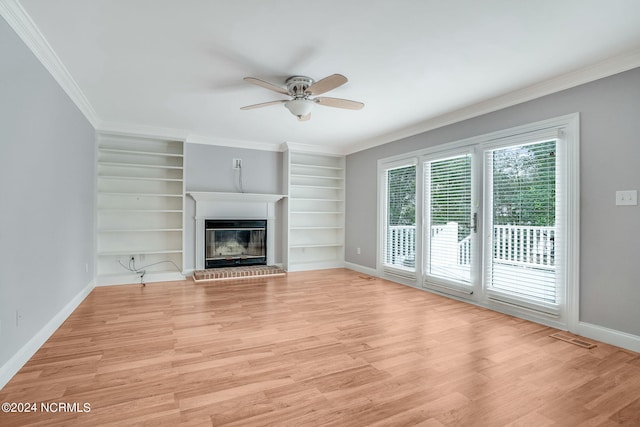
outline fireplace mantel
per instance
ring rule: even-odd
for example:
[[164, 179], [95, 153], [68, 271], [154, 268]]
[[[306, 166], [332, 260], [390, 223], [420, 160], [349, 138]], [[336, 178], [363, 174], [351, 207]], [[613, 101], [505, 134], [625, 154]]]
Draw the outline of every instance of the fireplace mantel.
[[276, 243], [276, 236], [281, 233], [274, 233], [274, 223], [276, 214], [275, 203], [288, 196], [275, 194], [240, 193], [222, 192], [186, 192], [196, 202], [195, 211], [195, 266], [197, 270], [204, 269], [204, 232], [206, 219], [267, 219], [267, 265], [274, 265], [274, 250]]
[[259, 202], [274, 203], [283, 198], [288, 197], [284, 195], [272, 194], [248, 193], [218, 192], [188, 192], [187, 194], [193, 198], [197, 202], [210, 202], [219, 201], [242, 202]]

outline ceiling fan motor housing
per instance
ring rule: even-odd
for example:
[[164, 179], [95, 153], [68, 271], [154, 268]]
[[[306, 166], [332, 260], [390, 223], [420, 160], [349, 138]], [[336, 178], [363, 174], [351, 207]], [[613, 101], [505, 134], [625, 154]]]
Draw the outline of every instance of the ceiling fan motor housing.
[[297, 99], [300, 98], [305, 98], [309, 95], [305, 91], [314, 83], [314, 79], [304, 76], [292, 76], [287, 79], [285, 83], [288, 91], [290, 95]]

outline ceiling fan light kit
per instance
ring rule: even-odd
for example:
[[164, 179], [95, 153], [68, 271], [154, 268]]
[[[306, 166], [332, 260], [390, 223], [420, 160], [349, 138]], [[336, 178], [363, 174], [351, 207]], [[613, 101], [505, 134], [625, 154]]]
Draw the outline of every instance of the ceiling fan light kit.
[[358, 110], [363, 108], [364, 104], [360, 102], [343, 99], [326, 97], [312, 98], [311, 95], [319, 95], [334, 89], [348, 82], [347, 78], [339, 74], [334, 74], [316, 82], [309, 77], [303, 76], [291, 76], [285, 81], [286, 89], [274, 84], [252, 77], [245, 77], [244, 80], [275, 92], [289, 96], [293, 99], [287, 100], [279, 100], [246, 106], [241, 108], [243, 110], [265, 107], [271, 105], [282, 104], [295, 116], [301, 121], [306, 121], [310, 119], [310, 115], [315, 103], [325, 106], [346, 109]]
[[292, 114], [300, 119], [305, 116], [306, 116], [312, 112], [314, 102], [310, 100], [306, 99], [294, 99], [285, 103], [284, 105]]

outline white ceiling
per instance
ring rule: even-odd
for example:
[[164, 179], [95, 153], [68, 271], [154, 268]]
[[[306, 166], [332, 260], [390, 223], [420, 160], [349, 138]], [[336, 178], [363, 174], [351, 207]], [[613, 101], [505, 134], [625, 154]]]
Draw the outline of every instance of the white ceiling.
[[[337, 152], [349, 153], [441, 125], [640, 65], [640, 1], [636, 0], [439, 0], [329, 0], [310, 2], [283, 0], [0, 0], [10, 23], [21, 21], [19, 34], [30, 33], [35, 42], [57, 77], [97, 128], [169, 135], [183, 135], [193, 141], [270, 148], [285, 142], [318, 145]], [[316, 106], [309, 122], [299, 122], [281, 105], [246, 111], [239, 107], [283, 98], [283, 96], [241, 80], [248, 75], [282, 85], [289, 75], [306, 75], [318, 80], [335, 72], [347, 76], [350, 82], [324, 95], [365, 102], [364, 110], [355, 111]]]

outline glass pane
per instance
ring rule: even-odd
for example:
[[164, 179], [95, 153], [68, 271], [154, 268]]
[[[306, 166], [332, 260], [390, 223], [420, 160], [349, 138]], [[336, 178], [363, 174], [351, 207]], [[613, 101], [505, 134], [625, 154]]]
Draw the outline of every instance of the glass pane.
[[429, 213], [430, 223], [427, 259], [427, 275], [470, 284], [472, 255], [471, 214], [471, 155], [463, 155], [443, 160], [427, 162], [425, 166], [427, 181], [425, 187], [428, 192]]
[[212, 229], [206, 231], [206, 259], [211, 260], [220, 259], [241, 258], [266, 257], [265, 238], [265, 229]]
[[415, 208], [416, 204], [416, 166], [403, 167], [387, 170], [385, 174], [387, 192], [386, 197], [386, 244], [384, 258], [386, 265], [407, 269], [415, 270], [416, 224]]
[[511, 297], [536, 303], [551, 304], [557, 303], [555, 256], [556, 232], [556, 141], [552, 140], [528, 145], [522, 145], [493, 151], [490, 155], [492, 171], [492, 251], [490, 281], [489, 285], [491, 289], [507, 293]]

